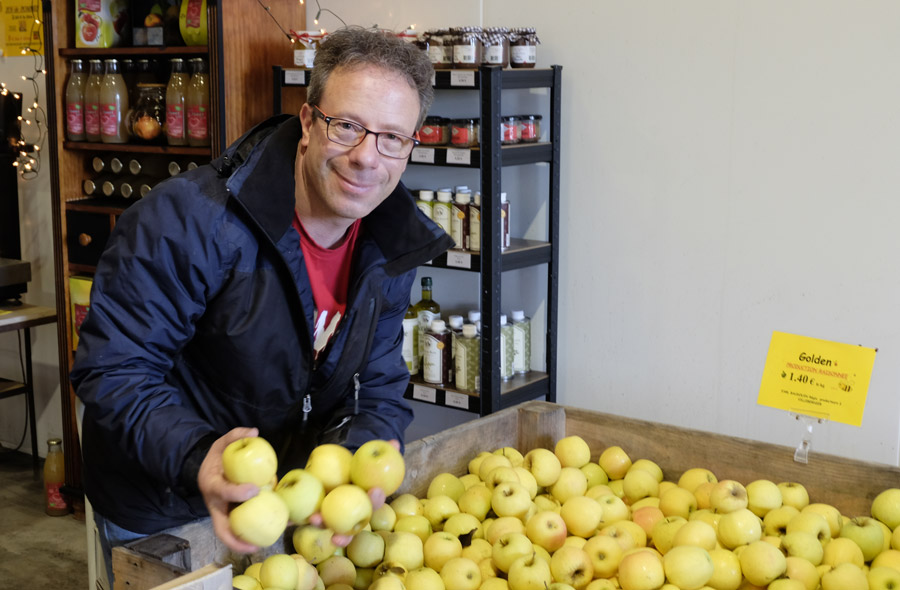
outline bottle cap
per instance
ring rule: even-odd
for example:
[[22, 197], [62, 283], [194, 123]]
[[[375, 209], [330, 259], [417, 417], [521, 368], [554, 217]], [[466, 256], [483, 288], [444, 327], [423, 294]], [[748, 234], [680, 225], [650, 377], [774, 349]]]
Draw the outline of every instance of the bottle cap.
[[418, 196], [419, 200], [426, 201], [432, 201], [434, 198], [434, 191], [430, 190], [418, 190]]
[[481, 312], [477, 310], [470, 310], [467, 315], [469, 322], [473, 324], [481, 320]]
[[452, 198], [452, 192], [450, 189], [442, 190], [437, 191], [437, 199], [439, 202], [443, 202], [447, 203], [451, 202]]
[[473, 194], [472, 198], [472, 202], [476, 205], [481, 205], [481, 194], [479, 191], [475, 191]]
[[470, 193], [463, 191], [461, 192], [457, 192], [455, 196], [455, 202], [458, 204], [466, 204], [470, 203], [471, 199]]
[[524, 311], [520, 310], [513, 310], [511, 313], [511, 317], [513, 321], [523, 321], [525, 318]]
[[501, 203], [503, 203], [507, 202], [507, 193], [503, 192], [501, 192], [500, 197]]
[[465, 324], [462, 328], [462, 333], [463, 337], [470, 338], [474, 338], [477, 334], [477, 327], [473, 324]]
[[500, 325], [502, 326], [507, 324], [507, 318], [506, 314], [501, 314], [500, 319]]
[[444, 321], [440, 319], [436, 319], [432, 321], [430, 326], [431, 330], [435, 332], [441, 332], [446, 329], [446, 325]]
[[429, 289], [432, 285], [432, 281], [431, 277], [423, 277], [421, 280], [421, 286], [424, 287], [429, 287]]
[[450, 315], [448, 319], [449, 326], [454, 329], [460, 329], [463, 325], [463, 317], [460, 315]]

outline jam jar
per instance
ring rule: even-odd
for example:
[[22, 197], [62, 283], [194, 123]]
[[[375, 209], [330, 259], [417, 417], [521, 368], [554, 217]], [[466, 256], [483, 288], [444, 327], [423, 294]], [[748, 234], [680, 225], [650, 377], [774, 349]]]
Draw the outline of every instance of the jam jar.
[[520, 142], [521, 132], [519, 125], [519, 116], [502, 116], [500, 122], [500, 126], [501, 144], [515, 144]]
[[474, 69], [479, 67], [483, 60], [483, 54], [482, 29], [479, 27], [460, 27], [460, 28], [450, 30], [455, 33], [453, 40], [453, 67], [460, 69]]
[[449, 143], [450, 133], [450, 120], [443, 117], [437, 116], [428, 116], [419, 130], [418, 137], [421, 145], [445, 145]]
[[165, 100], [166, 84], [148, 83], [137, 84], [137, 101], [133, 109], [129, 114], [129, 122], [128, 127], [133, 137], [137, 142], [154, 144], [163, 143], [165, 138], [163, 131], [166, 116], [165, 107]]
[[479, 135], [480, 131], [479, 124], [479, 120], [474, 118], [461, 118], [450, 120], [450, 143], [455, 147], [473, 147], [479, 145]]
[[540, 42], [537, 36], [534, 28], [529, 27], [527, 28], [518, 28], [512, 29], [510, 36], [510, 65], [514, 68], [534, 68], [536, 63], [536, 47]]
[[518, 120], [519, 140], [524, 143], [535, 143], [540, 141], [541, 133], [541, 115], [519, 115], [517, 118]]
[[427, 53], [432, 64], [435, 69], [448, 69], [452, 68], [452, 38], [448, 29], [433, 29], [426, 32], [424, 36], [424, 40], [427, 45]]
[[489, 27], [484, 30], [483, 39], [483, 57], [482, 64], [487, 65], [495, 65], [505, 68], [509, 66], [510, 42], [509, 38], [510, 30], [505, 27]]

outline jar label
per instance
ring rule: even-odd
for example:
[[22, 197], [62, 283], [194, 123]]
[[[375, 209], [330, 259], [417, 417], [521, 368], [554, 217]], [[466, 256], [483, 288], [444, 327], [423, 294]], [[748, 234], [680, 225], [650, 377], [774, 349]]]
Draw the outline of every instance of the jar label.
[[444, 367], [445, 353], [446, 345], [440, 337], [434, 334], [426, 334], [424, 341], [423, 370], [423, 377], [426, 383], [441, 384], [444, 382], [444, 373], [449, 367]]
[[464, 244], [466, 229], [466, 216], [465, 205], [459, 206], [461, 205], [454, 204], [451, 209], [450, 228], [451, 228], [450, 235], [454, 242], [457, 248], [463, 248]]
[[484, 62], [491, 65], [503, 65], [505, 54], [504, 47], [501, 43], [500, 45], [493, 45], [485, 47], [484, 54]]
[[519, 124], [519, 130], [520, 136], [522, 140], [533, 140], [537, 138], [536, 127], [534, 121], [521, 121]]
[[418, 331], [417, 329], [418, 339], [418, 355], [421, 360], [424, 354], [424, 348], [425, 334], [428, 327], [434, 319], [440, 319], [440, 313], [436, 313], [426, 310], [418, 311], [417, 317]]
[[188, 28], [200, 28], [201, 26], [203, 4], [201, 0], [187, 0], [187, 4], [185, 14], [185, 26]]
[[476, 53], [474, 45], [455, 45], [453, 48], [453, 63], [462, 64], [475, 64]]
[[514, 122], [510, 123], [506, 122], [501, 122], [501, 131], [502, 141], [506, 143], [513, 143], [519, 140], [518, 125]]
[[454, 45], [444, 45], [443, 48], [444, 55], [443, 60], [439, 63], [448, 64], [453, 63]]
[[443, 203], [435, 203], [433, 206], [433, 219], [446, 233], [450, 234], [452, 230], [451, 225], [451, 209], [449, 204]]
[[433, 216], [433, 206], [431, 202], [427, 201], [423, 201], [419, 200], [421, 201], [417, 201], [417, 205], [420, 210], [431, 220]]
[[445, 48], [442, 46], [435, 46], [433, 45], [428, 47], [428, 57], [432, 64], [438, 64], [445, 63]]
[[70, 134], [80, 134], [84, 133], [84, 117], [83, 104], [80, 102], [76, 102], [72, 103], [67, 103], [67, 108], [66, 112], [67, 116], [67, 128]]
[[102, 135], [113, 137], [119, 135], [120, 111], [115, 103], [101, 105], [100, 120], [100, 131]]
[[52, 509], [63, 510], [67, 508], [67, 503], [60, 490], [62, 483], [45, 483], [45, 488], [47, 507]]
[[195, 139], [206, 139], [208, 135], [208, 105], [197, 105], [188, 107], [188, 119], [187, 124], [188, 136]]
[[513, 372], [518, 373], [524, 373], [529, 371], [530, 367], [530, 359], [527, 355], [530, 351], [530, 346], [526, 339], [529, 335], [530, 330], [527, 329], [527, 325], [523, 324], [514, 324], [512, 332], [513, 334]]
[[510, 56], [512, 63], [521, 64], [532, 64], [536, 63], [536, 45], [517, 45], [510, 48]]
[[405, 362], [410, 375], [416, 375], [419, 371], [418, 329], [418, 320], [415, 318], [403, 319], [402, 325], [403, 329], [403, 335], [402, 356]]
[[468, 249], [476, 252], [480, 251], [481, 215], [481, 210], [477, 207], [470, 206], [468, 214], [469, 222], [469, 236]]
[[100, 136], [100, 117], [99, 104], [87, 104], [84, 114], [85, 133], [95, 136]]
[[511, 378], [513, 374], [512, 365], [512, 344], [510, 331], [508, 326], [507, 326], [501, 328], [500, 364], [500, 373], [502, 379], [507, 380]]
[[458, 145], [470, 145], [469, 131], [468, 127], [460, 126], [454, 126], [451, 131], [451, 143]]
[[300, 49], [294, 51], [294, 65], [303, 67], [308, 69], [312, 69], [315, 58], [316, 50], [314, 49]]
[[443, 143], [442, 131], [442, 127], [438, 125], [423, 125], [419, 131], [419, 138], [422, 144], [427, 144], [431, 145]]
[[170, 105], [166, 106], [166, 133], [168, 137], [175, 138], [185, 138], [185, 117], [184, 108], [180, 105]]

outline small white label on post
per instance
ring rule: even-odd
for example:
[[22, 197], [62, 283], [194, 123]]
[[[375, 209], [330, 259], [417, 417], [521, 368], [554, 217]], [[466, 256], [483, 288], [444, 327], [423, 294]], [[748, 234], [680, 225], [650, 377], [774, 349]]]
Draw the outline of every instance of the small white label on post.
[[458, 87], [474, 87], [475, 83], [475, 72], [470, 70], [468, 71], [451, 71], [450, 76], [451, 82], [450, 80], [451, 86]]
[[430, 403], [436, 403], [436, 389], [419, 385], [413, 385], [413, 399]]
[[466, 269], [471, 269], [471, 254], [465, 252], [453, 251], [452, 250], [447, 252], [447, 266], [452, 267]]
[[469, 165], [471, 162], [471, 150], [465, 149], [459, 149], [449, 148], [447, 151], [447, 164]]
[[435, 160], [435, 150], [432, 148], [424, 148], [418, 147], [413, 149], [411, 156], [411, 161], [418, 163], [433, 164]]
[[447, 406], [468, 410], [469, 406], [469, 396], [462, 394], [446, 391], [445, 394], [445, 402]]
[[290, 85], [302, 85], [306, 83], [305, 74], [306, 76], [306, 70], [284, 70], [284, 78], [285, 84]]

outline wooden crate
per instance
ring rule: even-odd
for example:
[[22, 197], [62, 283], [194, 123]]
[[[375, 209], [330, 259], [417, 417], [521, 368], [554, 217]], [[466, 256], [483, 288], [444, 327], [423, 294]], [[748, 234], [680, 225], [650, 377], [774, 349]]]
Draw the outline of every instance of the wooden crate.
[[885, 488], [900, 487], [900, 468], [811, 452], [807, 465], [795, 461], [793, 448], [548, 403], [536, 401], [519, 405], [410, 443], [405, 452], [407, 475], [399, 493], [411, 493], [424, 498], [431, 478], [444, 471], [460, 475], [466, 473], [468, 461], [482, 451], [511, 446], [523, 452], [536, 447], [553, 448], [557, 440], [568, 435], [580, 435], [590, 445], [594, 462], [607, 446], [620, 445], [633, 460], [644, 458], [659, 463], [667, 480], [677, 481], [680, 474], [692, 467], [706, 467], [720, 479], [733, 479], [746, 484], [757, 479], [800, 482], [807, 488], [811, 501], [832, 504], [846, 516], [868, 515], [873, 498]]

